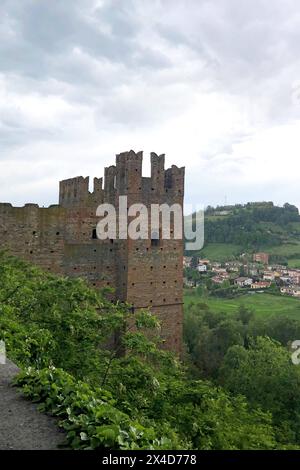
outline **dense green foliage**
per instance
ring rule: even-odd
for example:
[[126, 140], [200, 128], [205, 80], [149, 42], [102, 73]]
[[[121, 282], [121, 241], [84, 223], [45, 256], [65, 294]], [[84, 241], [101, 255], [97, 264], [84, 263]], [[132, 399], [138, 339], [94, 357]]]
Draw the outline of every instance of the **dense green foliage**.
[[289, 352], [277, 342], [267, 337], [257, 337], [255, 341], [250, 341], [246, 348], [240, 345], [230, 347], [226, 354], [219, 374], [221, 383], [229, 390], [236, 394], [243, 393], [253, 405], [259, 404], [263, 409], [271, 411], [273, 416], [274, 422], [278, 428], [278, 434], [283, 441], [300, 443], [300, 404], [299, 400], [300, 390], [300, 369], [292, 364]]
[[[90, 289], [83, 281], [57, 277], [43, 272], [11, 257], [2, 254], [0, 261], [0, 339], [5, 339], [9, 356], [21, 366], [30, 368], [21, 374], [18, 382], [23, 388], [25, 394], [41, 404], [42, 408], [60, 417], [62, 426], [67, 432], [69, 444], [76, 448], [103, 448], [224, 449], [272, 449], [281, 445], [276, 440], [276, 431], [271, 413], [258, 405], [249, 404], [242, 395], [234, 395], [217, 385], [200, 377], [192, 376], [193, 365], [186, 369], [172, 354], [159, 349], [159, 325], [155, 317], [145, 310], [134, 316], [126, 305], [112, 304], [106, 300], [103, 294]], [[234, 344], [237, 336], [229, 336], [226, 347]]]
[[284, 316], [257, 317], [253, 311], [241, 306], [238, 312], [229, 316], [225, 312], [214, 313], [206, 303], [190, 303], [186, 309], [184, 331], [185, 339], [195, 367], [194, 374], [212, 380], [236, 396], [241, 394], [247, 398], [250, 407], [261, 407], [264, 411], [272, 414], [276, 441], [279, 448], [297, 448], [300, 443], [300, 409], [299, 405], [300, 383], [300, 368], [292, 364], [289, 346], [292, 341], [300, 337], [300, 319], [295, 319]]

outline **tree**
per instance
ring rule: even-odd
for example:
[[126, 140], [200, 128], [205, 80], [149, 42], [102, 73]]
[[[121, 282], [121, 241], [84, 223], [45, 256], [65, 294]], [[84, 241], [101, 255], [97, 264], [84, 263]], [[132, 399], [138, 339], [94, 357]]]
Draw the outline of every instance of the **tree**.
[[[250, 409], [244, 397], [232, 397], [221, 388], [213, 386], [210, 382], [197, 380], [188, 382], [170, 382], [163, 393], [158, 393], [155, 402], [155, 413], [163, 419], [168, 418], [181, 437], [188, 436], [191, 442], [191, 448], [207, 450], [261, 449], [272, 449], [276, 448], [275, 434], [272, 425], [272, 417], [270, 413], [263, 412], [258, 409]], [[176, 407], [176, 413], [173, 412]]]
[[239, 344], [242, 345], [243, 341], [242, 328], [240, 324], [230, 319], [221, 321], [215, 328], [208, 330], [204, 330], [199, 338], [194, 350], [194, 355], [195, 361], [199, 368], [204, 372], [205, 376], [216, 377], [220, 366], [227, 351], [231, 346]]
[[252, 310], [248, 309], [243, 305], [242, 304], [239, 308], [237, 315], [237, 320], [242, 322], [244, 325], [248, 325], [250, 322], [250, 321], [254, 319], [254, 313]]
[[[248, 350], [238, 344], [228, 350], [219, 373], [220, 381], [228, 390], [236, 395], [241, 394], [247, 397], [252, 406], [260, 406], [265, 410], [271, 410], [281, 440], [285, 442], [300, 442], [300, 405], [299, 401], [300, 391], [300, 369], [292, 364], [289, 352], [277, 342], [267, 337], [259, 337], [250, 342]], [[291, 430], [287, 435], [287, 429]]]

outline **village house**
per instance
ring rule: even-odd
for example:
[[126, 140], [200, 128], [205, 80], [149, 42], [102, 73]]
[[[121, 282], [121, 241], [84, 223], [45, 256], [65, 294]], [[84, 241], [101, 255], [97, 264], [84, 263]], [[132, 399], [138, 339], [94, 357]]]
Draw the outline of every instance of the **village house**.
[[285, 286], [280, 289], [281, 293], [284, 294], [299, 298], [300, 298], [300, 287], [298, 286]]
[[286, 271], [287, 270], [286, 266], [277, 264], [273, 265], [269, 265], [268, 267], [268, 271], [269, 270], [277, 271], [281, 273]]
[[253, 256], [253, 261], [256, 262], [263, 263], [261, 264], [268, 265], [269, 263], [269, 255], [267, 253], [261, 252], [259, 253], [254, 253]]
[[290, 295], [292, 294], [292, 287], [290, 286], [285, 286], [280, 288], [280, 292], [283, 294]]
[[287, 269], [286, 273], [291, 277], [294, 277], [299, 275], [299, 273], [300, 275], [299, 270], [295, 269]]
[[226, 268], [217, 267], [213, 267], [212, 270], [212, 272], [214, 272], [218, 274], [226, 274], [227, 272]]
[[276, 278], [280, 278], [280, 273], [279, 273], [275, 271], [264, 271], [263, 274], [263, 280], [274, 282]]
[[222, 284], [226, 279], [225, 277], [218, 275], [211, 278], [211, 279], [213, 283], [218, 284]]
[[208, 265], [210, 264], [210, 260], [206, 259], [199, 259], [199, 264], [203, 264]]
[[230, 274], [227, 272], [223, 273], [220, 273], [221, 278], [222, 276], [226, 281], [226, 279], [230, 279]]
[[270, 282], [266, 281], [260, 281], [256, 282], [252, 284], [251, 285], [251, 289], [262, 289], [269, 288], [271, 284]]
[[198, 272], [207, 272], [207, 265], [205, 264], [198, 264], [197, 268], [196, 268]]
[[280, 275], [280, 279], [285, 285], [289, 285], [292, 284], [292, 278], [290, 276], [282, 275], [281, 277]]
[[288, 270], [288, 276], [290, 277], [293, 284], [300, 285], [300, 274], [299, 270]]
[[244, 277], [239, 277], [234, 280], [234, 283], [240, 287], [248, 287], [252, 285], [253, 281], [253, 279], [252, 278]]
[[276, 269], [276, 270], [280, 275], [281, 276], [288, 276], [288, 272], [286, 268], [284, 269]]
[[299, 286], [300, 284], [300, 277], [299, 275], [297, 276], [292, 277], [292, 283]]
[[217, 262], [212, 262], [211, 265], [212, 271], [213, 269], [214, 268], [220, 268], [221, 267], [221, 263]]
[[234, 261], [230, 261], [225, 263], [225, 267], [226, 267], [228, 271], [233, 272], [239, 272], [240, 269], [242, 265], [242, 263]]
[[227, 268], [229, 270], [227, 271], [233, 272], [237, 272], [237, 274], [240, 270], [240, 267], [239, 266], [235, 266], [233, 265]]

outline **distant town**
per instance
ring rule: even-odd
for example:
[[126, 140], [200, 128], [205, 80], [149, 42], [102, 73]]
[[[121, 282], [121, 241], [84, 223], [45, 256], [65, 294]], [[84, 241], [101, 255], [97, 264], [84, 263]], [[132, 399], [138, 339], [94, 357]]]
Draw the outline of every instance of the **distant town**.
[[263, 292], [272, 288], [284, 295], [286, 295], [300, 298], [300, 269], [291, 269], [286, 266], [278, 264], [269, 264], [269, 257], [268, 253], [262, 252], [252, 254], [251, 260], [248, 254], [242, 254], [239, 260], [233, 260], [221, 262], [211, 261], [208, 259], [202, 259], [198, 257], [190, 257], [186, 256], [183, 258], [184, 276], [184, 286], [187, 288], [194, 288], [204, 284], [208, 279], [212, 286], [224, 288], [234, 287], [240, 289]]

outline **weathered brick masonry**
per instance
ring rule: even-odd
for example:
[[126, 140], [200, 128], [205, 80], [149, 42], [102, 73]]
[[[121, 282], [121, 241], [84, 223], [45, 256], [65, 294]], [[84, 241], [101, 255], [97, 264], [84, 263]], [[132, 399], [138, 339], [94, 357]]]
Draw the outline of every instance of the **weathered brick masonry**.
[[183, 287], [182, 270], [183, 244], [181, 240], [169, 239], [149, 240], [100, 240], [95, 237], [95, 229], [99, 219], [96, 215], [96, 210], [99, 205], [106, 202], [118, 206], [118, 197], [125, 194], [128, 198], [128, 207], [134, 203], [141, 203], [150, 208], [150, 204], [183, 204], [184, 188], [184, 169], [173, 166], [169, 169], [164, 170], [164, 155], [151, 154], [151, 177], [142, 177], [142, 152], [129, 151], [116, 156], [116, 165], [105, 168], [104, 188], [102, 179], [94, 178], [94, 190], [89, 193], [89, 178], [78, 177], [60, 182], [59, 205], [42, 208], [35, 204], [28, 204], [20, 208], [7, 203], [0, 204], [0, 245], [16, 255], [30, 261], [51, 272], [87, 279], [92, 286], [99, 287], [109, 286], [114, 288], [116, 298], [128, 302], [136, 309], [150, 307], [162, 321], [162, 334], [165, 339], [166, 347], [180, 353], [182, 344]]

